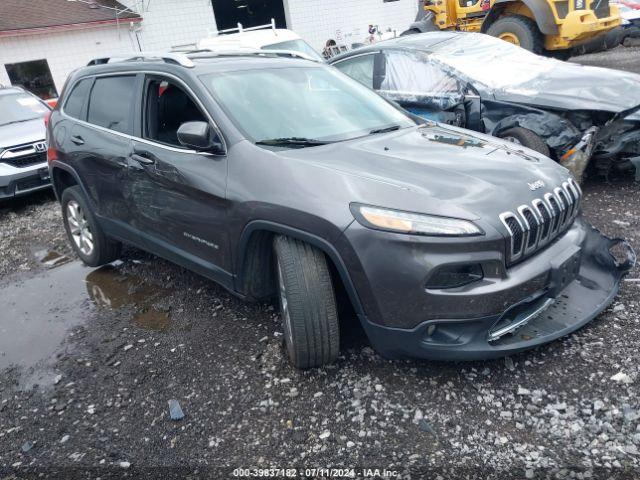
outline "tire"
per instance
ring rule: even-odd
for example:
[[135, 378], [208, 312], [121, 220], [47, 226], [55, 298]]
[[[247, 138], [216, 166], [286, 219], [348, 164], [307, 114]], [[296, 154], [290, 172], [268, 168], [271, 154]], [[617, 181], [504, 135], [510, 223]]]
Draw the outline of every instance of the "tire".
[[542, 35], [534, 21], [524, 16], [518, 15], [512, 15], [500, 18], [490, 25], [486, 33], [497, 38], [502, 38], [505, 36], [511, 35], [519, 42], [519, 46], [537, 54], [543, 53], [543, 39]]
[[[79, 186], [73, 186], [64, 190], [61, 197], [61, 203], [64, 226], [70, 243], [78, 256], [88, 266], [95, 267], [109, 263], [119, 258], [121, 251], [121, 244], [108, 238], [96, 220]], [[91, 246], [89, 250], [89, 244], [86, 240], [90, 240]]]
[[339, 327], [335, 294], [326, 258], [322, 252], [308, 244], [285, 236], [277, 236], [274, 241], [274, 248], [276, 260], [276, 272], [278, 283], [278, 294], [283, 324], [285, 343], [290, 363], [297, 368], [303, 369], [330, 364], [338, 357], [340, 342]]
[[550, 156], [550, 149], [544, 140], [538, 135], [532, 131], [521, 127], [515, 127], [504, 131], [499, 134], [499, 137], [527, 147], [540, 153], [548, 157]]

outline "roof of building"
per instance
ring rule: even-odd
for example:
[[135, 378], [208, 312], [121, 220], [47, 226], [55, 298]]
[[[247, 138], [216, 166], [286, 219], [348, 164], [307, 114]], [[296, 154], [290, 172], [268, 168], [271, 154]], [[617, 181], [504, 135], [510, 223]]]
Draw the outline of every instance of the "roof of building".
[[134, 21], [140, 21], [141, 17], [116, 0], [30, 0], [26, 2], [22, 0], [1, 0], [0, 5], [0, 36], [36, 33], [40, 30], [46, 30], [113, 23], [119, 20]]

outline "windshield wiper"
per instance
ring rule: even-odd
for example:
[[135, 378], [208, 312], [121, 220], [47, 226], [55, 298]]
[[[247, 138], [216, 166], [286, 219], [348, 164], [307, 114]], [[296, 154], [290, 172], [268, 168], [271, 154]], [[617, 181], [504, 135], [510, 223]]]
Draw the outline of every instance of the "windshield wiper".
[[266, 139], [257, 141], [256, 144], [258, 145], [277, 146], [294, 146], [303, 147], [325, 145], [332, 142], [309, 138], [299, 137], [281, 137], [283, 138]]
[[372, 135], [375, 134], [385, 133], [401, 129], [400, 125], [391, 125], [393, 126], [384, 127], [372, 130], [368, 133]]

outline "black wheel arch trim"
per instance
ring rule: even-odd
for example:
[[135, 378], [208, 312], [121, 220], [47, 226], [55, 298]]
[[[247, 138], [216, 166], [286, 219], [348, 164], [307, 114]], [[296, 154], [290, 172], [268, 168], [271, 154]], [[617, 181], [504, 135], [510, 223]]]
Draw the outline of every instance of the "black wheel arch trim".
[[327, 240], [305, 231], [289, 226], [269, 221], [259, 220], [255, 220], [248, 223], [242, 231], [236, 252], [236, 272], [235, 285], [238, 293], [243, 294], [237, 288], [243, 284], [242, 272], [247, 256], [247, 250], [248, 244], [253, 233], [259, 231], [267, 231], [276, 234], [286, 235], [308, 243], [319, 249], [329, 257], [337, 271], [348, 295], [356, 314], [360, 317], [365, 315], [363, 307], [346, 265], [336, 248]]
[[[554, 15], [548, 3], [544, 2], [537, 2], [534, 0], [521, 0], [531, 11], [534, 15], [535, 21], [540, 31], [545, 35], [557, 35], [559, 32]], [[514, 0], [496, 0], [494, 6], [484, 20], [481, 28], [481, 32], [485, 33], [494, 21], [498, 19], [503, 7], [508, 3], [518, 3]]]
[[75, 169], [69, 165], [65, 163], [58, 160], [53, 160], [49, 165], [49, 171], [52, 185], [56, 198], [60, 203], [62, 192], [59, 192], [58, 187], [55, 182], [54, 170], [59, 169], [65, 171], [71, 175], [74, 179], [77, 185], [81, 188], [86, 199], [91, 203], [91, 198], [88, 193], [84, 185]]

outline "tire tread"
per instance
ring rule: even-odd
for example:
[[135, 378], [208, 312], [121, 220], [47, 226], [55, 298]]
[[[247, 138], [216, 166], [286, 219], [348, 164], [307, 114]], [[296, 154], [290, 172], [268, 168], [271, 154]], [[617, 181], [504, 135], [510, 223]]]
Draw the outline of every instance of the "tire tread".
[[328, 364], [336, 359], [339, 349], [339, 333], [336, 300], [326, 259], [323, 253], [307, 243], [279, 235], [274, 242], [274, 246], [285, 284], [293, 334], [293, 356], [290, 361], [298, 368], [308, 368]]

